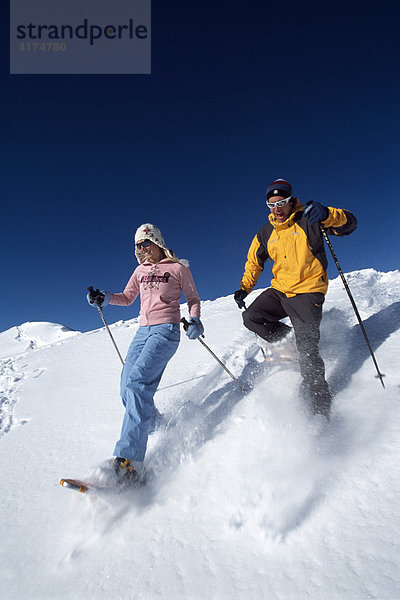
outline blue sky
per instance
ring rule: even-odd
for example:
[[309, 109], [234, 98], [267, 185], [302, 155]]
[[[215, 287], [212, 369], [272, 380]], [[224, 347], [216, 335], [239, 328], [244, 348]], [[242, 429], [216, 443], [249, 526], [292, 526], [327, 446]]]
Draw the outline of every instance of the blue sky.
[[[382, 3], [378, 8], [362, 2], [257, 2], [203, 3], [177, 1], [173, 3], [152, 2], [152, 75], [112, 76], [9, 76], [8, 51], [4, 38], [1, 62], [2, 199], [1, 240], [2, 250], [0, 331], [27, 321], [52, 321], [83, 331], [101, 326], [97, 312], [88, 306], [85, 299], [87, 285], [120, 292], [137, 264], [133, 250], [133, 234], [140, 223], [151, 221], [161, 228], [168, 244], [180, 256], [189, 259], [200, 296], [203, 300], [231, 294], [238, 288], [249, 243], [267, 217], [265, 189], [275, 177], [288, 178], [301, 201], [313, 200], [354, 211], [360, 223], [355, 234], [333, 242], [344, 272], [369, 267], [385, 271], [398, 268], [400, 96], [399, 43], [400, 9], [393, 3]], [[104, 309], [109, 323], [138, 315], [138, 301], [132, 307]], [[271, 274], [268, 268], [259, 280], [259, 287], [267, 287]], [[334, 278], [337, 274], [331, 259], [329, 273]]]

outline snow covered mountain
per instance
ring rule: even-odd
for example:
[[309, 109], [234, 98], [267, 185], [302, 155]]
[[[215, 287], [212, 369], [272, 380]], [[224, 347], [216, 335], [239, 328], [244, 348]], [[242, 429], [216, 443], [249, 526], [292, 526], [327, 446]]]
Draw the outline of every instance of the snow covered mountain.
[[79, 333], [65, 326], [57, 324], [45, 322], [28, 322], [19, 326], [13, 327], [5, 331], [0, 333], [0, 358], [4, 358], [30, 350], [36, 349], [55, 342], [63, 340]]
[[[296, 365], [266, 366], [260, 359], [253, 335], [242, 327], [241, 315], [231, 296], [203, 302], [202, 313], [207, 343], [241, 382], [251, 385], [251, 390], [244, 394], [199, 343], [183, 336], [179, 350], [167, 368], [155, 400], [168, 425], [150, 437], [147, 460], [156, 475], [144, 488], [105, 498], [88, 497], [62, 488], [57, 484], [61, 476], [82, 476], [94, 465], [111, 456], [124, 412], [118, 396], [120, 362], [104, 328], [83, 334], [49, 323], [27, 323], [0, 334], [0, 459], [1, 463], [0, 594], [2, 599], [115, 599], [156, 600], [367, 599], [392, 600], [400, 598], [400, 397], [400, 272], [379, 273], [371, 269], [349, 273], [348, 280], [385, 379], [386, 390], [375, 377], [374, 366], [340, 279], [331, 282], [324, 309], [320, 345], [326, 363], [328, 380], [335, 395], [332, 424], [322, 435], [300, 404], [297, 393], [299, 376]], [[110, 326], [121, 352], [125, 353], [139, 323], [135, 319]], [[105, 309], [105, 317], [112, 321], [112, 307]]]

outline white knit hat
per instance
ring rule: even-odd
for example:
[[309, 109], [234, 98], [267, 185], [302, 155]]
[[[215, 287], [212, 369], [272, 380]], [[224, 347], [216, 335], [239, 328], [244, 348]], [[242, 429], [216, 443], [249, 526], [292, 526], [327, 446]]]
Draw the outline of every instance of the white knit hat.
[[138, 261], [140, 263], [138, 252], [136, 245], [138, 242], [147, 239], [151, 241], [161, 248], [165, 253], [167, 257], [173, 260], [177, 260], [173, 253], [166, 245], [162, 234], [159, 228], [154, 225], [149, 223], [145, 223], [140, 226], [137, 230], [135, 234], [135, 254]]

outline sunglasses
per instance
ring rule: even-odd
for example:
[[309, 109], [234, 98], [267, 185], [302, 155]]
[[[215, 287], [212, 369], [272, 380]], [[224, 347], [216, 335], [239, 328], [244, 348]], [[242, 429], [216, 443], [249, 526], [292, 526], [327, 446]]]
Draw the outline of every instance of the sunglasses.
[[266, 201], [266, 203], [269, 209], [272, 209], [278, 207], [282, 207], [286, 205], [292, 198], [292, 196], [287, 197], [289, 198], [283, 199], [273, 203]]
[[149, 240], [147, 239], [145, 240], [136, 244], [136, 248], [140, 250], [143, 246], [143, 248], [148, 247], [150, 246], [152, 242]]

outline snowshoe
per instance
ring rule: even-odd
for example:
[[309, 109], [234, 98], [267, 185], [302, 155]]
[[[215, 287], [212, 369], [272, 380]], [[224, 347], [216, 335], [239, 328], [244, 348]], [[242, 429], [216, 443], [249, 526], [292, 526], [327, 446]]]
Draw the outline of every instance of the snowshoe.
[[289, 335], [280, 341], [272, 343], [267, 342], [257, 335], [257, 343], [261, 350], [265, 363], [283, 363], [281, 362], [294, 363], [298, 361], [298, 354], [293, 335]]
[[95, 490], [106, 490], [121, 491], [130, 487], [140, 485], [144, 480], [145, 471], [143, 467], [143, 463], [136, 462], [120, 457], [116, 457], [103, 462], [90, 472], [88, 476], [81, 479], [66, 478], [60, 479], [60, 485], [82, 493], [89, 493]]

